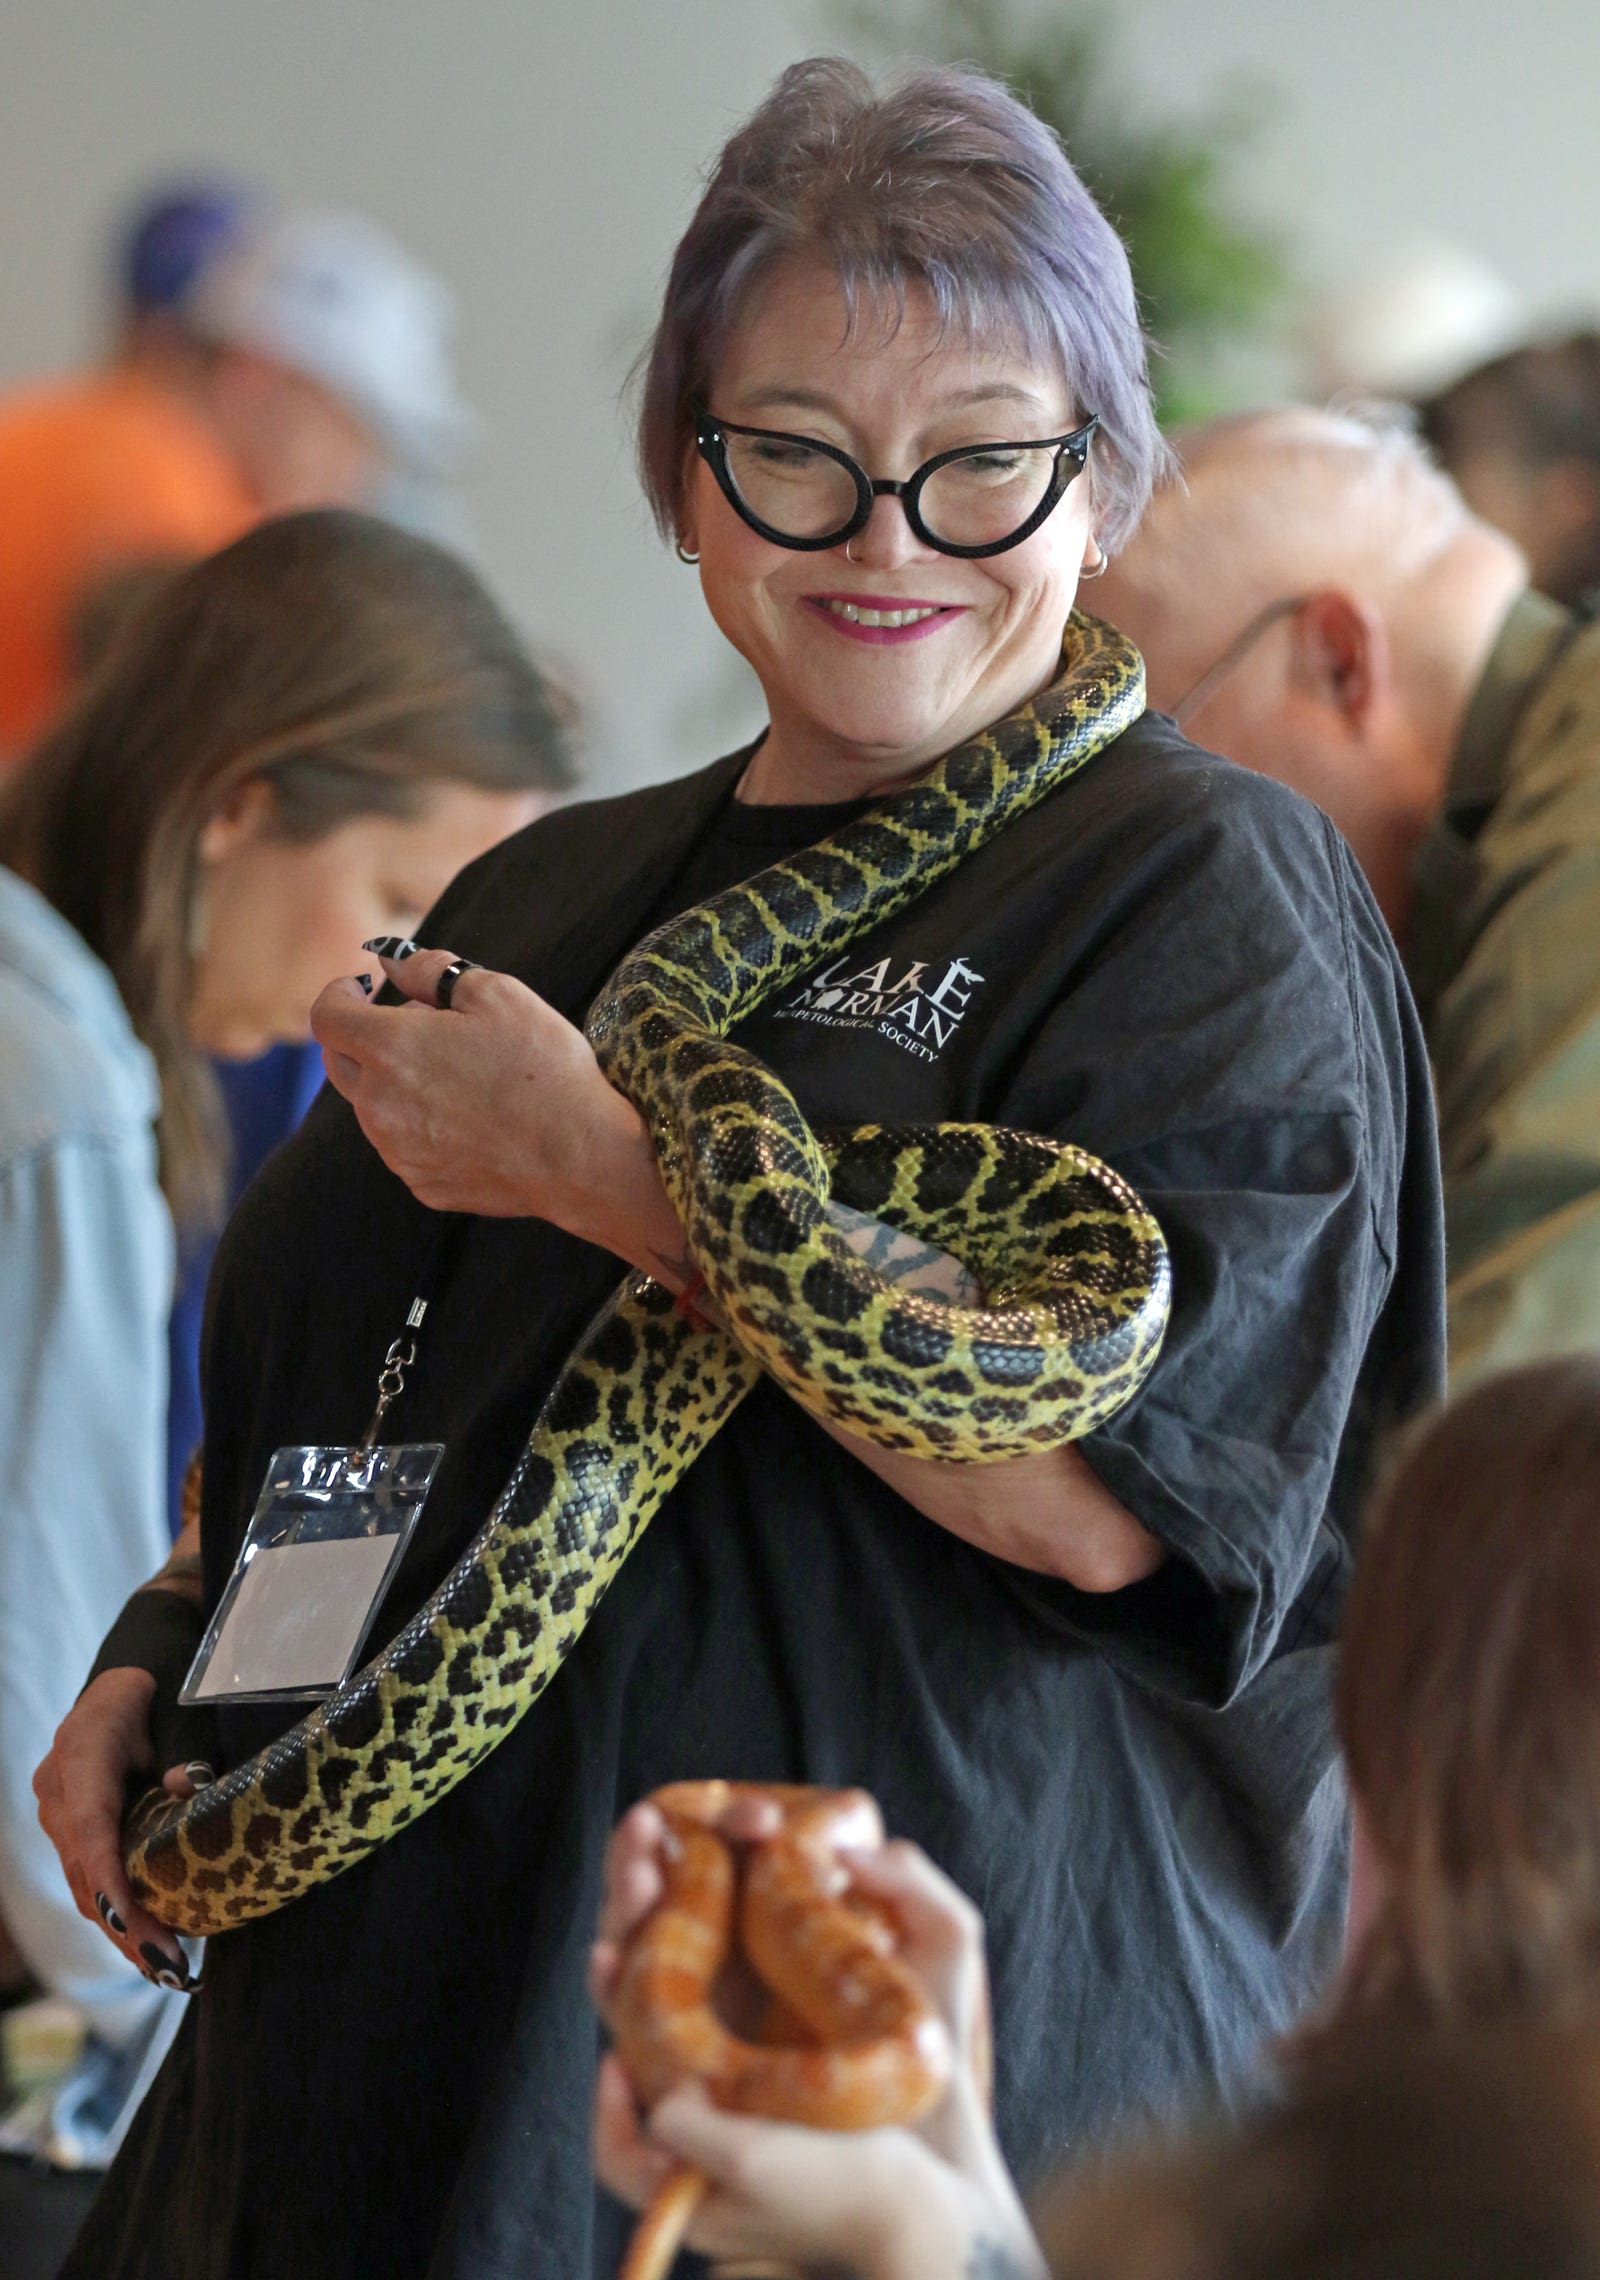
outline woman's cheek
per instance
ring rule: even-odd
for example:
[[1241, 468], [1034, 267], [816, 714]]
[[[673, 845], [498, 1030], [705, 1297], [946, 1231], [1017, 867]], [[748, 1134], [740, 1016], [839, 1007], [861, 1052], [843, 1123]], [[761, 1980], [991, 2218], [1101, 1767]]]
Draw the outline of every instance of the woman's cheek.
[[285, 965], [282, 1022], [303, 1036], [310, 1036], [310, 1007], [323, 988], [336, 977], [365, 970], [381, 981], [372, 959], [362, 951], [362, 942], [381, 932], [408, 932], [410, 927], [390, 926], [388, 911], [375, 902], [368, 908], [325, 904], [313, 922], [308, 913]]

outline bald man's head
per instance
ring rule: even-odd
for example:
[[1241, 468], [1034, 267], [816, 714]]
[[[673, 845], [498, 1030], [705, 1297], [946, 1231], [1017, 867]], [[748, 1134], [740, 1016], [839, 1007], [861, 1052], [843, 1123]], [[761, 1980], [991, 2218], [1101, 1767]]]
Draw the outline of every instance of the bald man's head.
[[1465, 538], [1485, 529], [1472, 521], [1454, 488], [1407, 433], [1307, 407], [1242, 414], [1192, 429], [1177, 439], [1183, 481], [1159, 491], [1135, 537], [1111, 567], [1096, 603], [1144, 647], [1154, 701], [1166, 710], [1254, 617], [1274, 602], [1323, 586], [1345, 585], [1391, 612]]
[[1395, 924], [1415, 843], [1443, 796], [1454, 739], [1500, 623], [1525, 581], [1525, 564], [1509, 541], [1474, 518], [1410, 434], [1333, 413], [1296, 408], [1242, 415], [1197, 428], [1178, 439], [1183, 481], [1158, 493], [1135, 537], [1109, 569], [1092, 606], [1128, 632], [1145, 654], [1152, 704], [1173, 711], [1196, 741], [1286, 783], [1317, 801], [1348, 836]]

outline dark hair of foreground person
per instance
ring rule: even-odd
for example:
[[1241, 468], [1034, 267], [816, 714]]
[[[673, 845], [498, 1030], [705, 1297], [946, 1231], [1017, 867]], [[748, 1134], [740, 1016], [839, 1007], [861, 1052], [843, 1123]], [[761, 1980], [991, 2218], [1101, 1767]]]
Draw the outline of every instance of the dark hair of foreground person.
[[1600, 1956], [1600, 1687], [1600, 1359], [1579, 1355], [1488, 1378], [1429, 1422], [1400, 1461], [1371, 1514], [1349, 1602], [1337, 1695], [1339, 1730], [1379, 1893], [1325, 2034], [1365, 2015], [1421, 2022], [1465, 2021], [1528, 2011], [1560, 2013], [1588, 2002]]
[[1041, 2216], [1040, 2234], [1056, 2280], [1596, 2280], [1600, 2273], [1600, 2030], [1590, 2016], [1571, 2028], [1528, 2022], [1414, 2035], [1371, 2032], [1296, 2086], [1289, 2101], [1232, 2137], [1202, 2140], [1186, 2150], [1137, 2154], [1059, 2189]]

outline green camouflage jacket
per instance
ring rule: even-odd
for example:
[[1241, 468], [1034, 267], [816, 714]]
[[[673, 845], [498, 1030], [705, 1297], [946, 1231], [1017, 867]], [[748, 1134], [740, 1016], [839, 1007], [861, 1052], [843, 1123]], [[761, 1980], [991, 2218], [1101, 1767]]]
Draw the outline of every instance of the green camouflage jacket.
[[1438, 1097], [1448, 1236], [1450, 1371], [1453, 1389], [1495, 1368], [1600, 1343], [1600, 629], [1529, 593], [1511, 610], [1465, 720], [1443, 811], [1421, 850], [1406, 963], [1426, 1026]]

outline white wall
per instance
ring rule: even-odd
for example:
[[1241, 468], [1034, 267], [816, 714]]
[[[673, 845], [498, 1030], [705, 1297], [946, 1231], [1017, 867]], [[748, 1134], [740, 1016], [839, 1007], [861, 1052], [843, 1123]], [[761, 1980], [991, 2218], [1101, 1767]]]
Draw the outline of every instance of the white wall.
[[[654, 539], [634, 486], [619, 391], [706, 160], [786, 59], [837, 41], [800, 0], [293, 0], [0, 0], [0, 382], [89, 352], [102, 228], [129, 191], [170, 168], [221, 161], [298, 198], [368, 207], [453, 281], [464, 308], [464, 379], [490, 426], [471, 494], [483, 561], [516, 614], [576, 677], [592, 712], [595, 780], [609, 786], [677, 770], [728, 744], [758, 717], [747, 684], [699, 609], [694, 578]], [[1299, 240], [1313, 269], [1333, 273], [1402, 227], [1452, 234], [1512, 274], [1539, 308], [1600, 307], [1600, 163], [1594, 154], [1600, 15], [1592, 0], [1426, 0], [1227, 0], [1205, 12], [1192, 0], [1122, 0], [1130, 98], [1165, 110], [1244, 72], [1282, 100], [1250, 163], [1246, 193]]]

